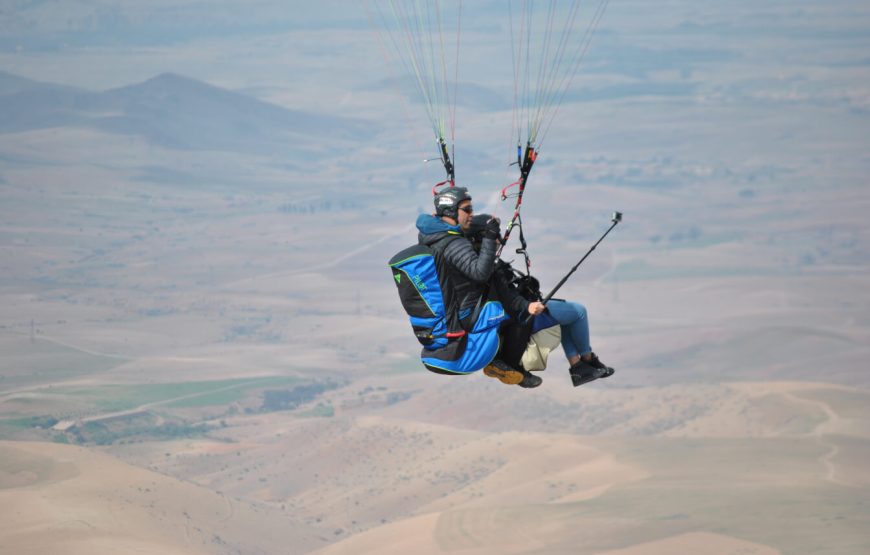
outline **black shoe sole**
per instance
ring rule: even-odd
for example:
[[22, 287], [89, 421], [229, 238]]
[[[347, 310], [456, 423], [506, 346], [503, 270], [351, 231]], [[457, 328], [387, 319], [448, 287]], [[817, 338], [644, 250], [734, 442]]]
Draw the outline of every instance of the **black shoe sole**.
[[571, 374], [572, 384], [576, 387], [580, 386], [593, 381], [613, 375], [614, 371], [612, 368], [606, 368], [598, 372], [581, 375], [575, 374]]

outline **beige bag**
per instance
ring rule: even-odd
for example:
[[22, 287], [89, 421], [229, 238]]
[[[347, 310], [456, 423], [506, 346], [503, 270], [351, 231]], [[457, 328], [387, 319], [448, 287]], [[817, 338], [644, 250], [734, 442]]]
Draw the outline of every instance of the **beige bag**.
[[540, 330], [531, 336], [527, 347], [522, 356], [521, 363], [523, 368], [528, 371], [532, 371], [545, 370], [547, 363], [547, 359], [550, 352], [561, 345], [561, 329], [559, 325], [555, 325]]

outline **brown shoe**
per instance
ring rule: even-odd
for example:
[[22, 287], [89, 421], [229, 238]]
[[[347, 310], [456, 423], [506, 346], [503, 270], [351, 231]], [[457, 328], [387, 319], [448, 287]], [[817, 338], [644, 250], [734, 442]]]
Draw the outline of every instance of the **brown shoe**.
[[519, 384], [523, 381], [524, 375], [522, 371], [514, 369], [502, 361], [495, 358], [490, 364], [484, 367], [483, 371], [486, 376], [499, 379], [503, 384], [514, 385]]

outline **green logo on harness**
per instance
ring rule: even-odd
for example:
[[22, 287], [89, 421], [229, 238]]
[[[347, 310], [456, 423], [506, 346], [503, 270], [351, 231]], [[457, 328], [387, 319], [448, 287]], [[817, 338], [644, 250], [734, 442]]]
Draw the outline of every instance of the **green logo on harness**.
[[413, 280], [416, 286], [419, 291], [425, 291], [427, 288], [426, 284], [423, 282], [419, 275], [415, 274], [413, 277]]
[[394, 276], [395, 281], [396, 279], [397, 284], [400, 284], [401, 280], [401, 273], [395, 273]]

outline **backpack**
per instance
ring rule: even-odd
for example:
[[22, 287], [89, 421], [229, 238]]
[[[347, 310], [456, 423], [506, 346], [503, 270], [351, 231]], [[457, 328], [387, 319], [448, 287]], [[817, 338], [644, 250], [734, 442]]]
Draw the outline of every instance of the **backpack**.
[[419, 244], [408, 247], [399, 252], [390, 259], [389, 263], [402, 305], [408, 315], [414, 334], [422, 346], [434, 349], [446, 346], [448, 339], [447, 310], [436, 263], [434, 250], [428, 246]]

